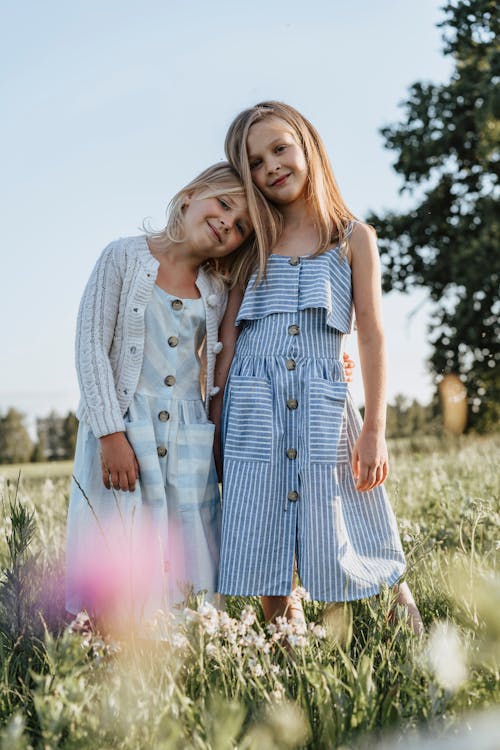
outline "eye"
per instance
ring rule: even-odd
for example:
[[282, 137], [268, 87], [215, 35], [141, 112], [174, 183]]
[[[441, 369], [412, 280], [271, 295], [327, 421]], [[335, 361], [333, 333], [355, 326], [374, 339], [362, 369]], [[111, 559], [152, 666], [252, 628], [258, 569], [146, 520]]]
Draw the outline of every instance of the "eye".
[[237, 226], [237, 229], [241, 236], [245, 236], [247, 232], [246, 230], [246, 226], [243, 224], [242, 223], [238, 222], [236, 226]]
[[219, 203], [225, 210], [229, 210], [230, 208], [229, 204], [222, 198], [218, 197], [217, 199]]
[[253, 170], [259, 167], [261, 164], [262, 163], [260, 159], [255, 159], [250, 162], [250, 170]]
[[276, 147], [275, 150], [276, 153], [280, 153], [284, 151], [286, 149], [286, 145], [280, 145]]

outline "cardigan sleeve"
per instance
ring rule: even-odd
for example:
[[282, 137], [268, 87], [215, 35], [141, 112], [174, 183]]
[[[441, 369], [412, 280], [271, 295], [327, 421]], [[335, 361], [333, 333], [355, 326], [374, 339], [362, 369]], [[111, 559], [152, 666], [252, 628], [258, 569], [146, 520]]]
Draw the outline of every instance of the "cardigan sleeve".
[[91, 428], [96, 437], [125, 430], [123, 418], [119, 404], [109, 356], [119, 309], [120, 294], [123, 281], [116, 252], [120, 243], [114, 242], [106, 247], [96, 264], [85, 289], [78, 312], [75, 348], [77, 373], [82, 399]]

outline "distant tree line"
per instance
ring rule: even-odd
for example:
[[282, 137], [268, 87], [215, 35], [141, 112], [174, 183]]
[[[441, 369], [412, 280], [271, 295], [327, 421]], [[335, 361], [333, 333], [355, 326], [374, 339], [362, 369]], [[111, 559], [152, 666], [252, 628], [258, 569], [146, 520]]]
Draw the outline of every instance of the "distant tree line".
[[73, 458], [75, 449], [78, 420], [73, 412], [69, 411], [64, 417], [53, 411], [45, 418], [36, 418], [36, 440], [32, 439], [26, 426], [24, 414], [11, 406], [5, 413], [0, 412], [0, 464], [6, 464], [63, 460]]
[[[31, 438], [25, 423], [25, 414], [11, 407], [4, 413], [0, 412], [0, 464], [51, 461], [73, 459], [75, 450], [78, 421], [72, 410], [62, 417], [53, 410], [48, 416], [36, 419], [36, 440]], [[387, 408], [387, 437], [407, 437], [438, 432], [442, 429], [439, 404], [435, 401], [426, 406], [399, 394]]]

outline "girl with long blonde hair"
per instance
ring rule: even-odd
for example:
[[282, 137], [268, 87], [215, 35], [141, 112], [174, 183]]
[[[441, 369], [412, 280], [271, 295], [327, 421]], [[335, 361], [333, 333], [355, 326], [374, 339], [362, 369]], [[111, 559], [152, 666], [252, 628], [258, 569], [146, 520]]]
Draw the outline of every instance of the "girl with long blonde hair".
[[[259, 255], [240, 265], [240, 282], [231, 292], [220, 335], [225, 348], [217, 363], [215, 378], [222, 390], [214, 399], [212, 411], [223, 448], [223, 520], [219, 592], [234, 595], [261, 595], [266, 617], [298, 614], [293, 592], [293, 567], [313, 599], [329, 602], [360, 599], [378, 594], [383, 586], [395, 586], [397, 602], [405, 606], [413, 628], [420, 633], [422, 622], [407, 583], [399, 583], [406, 566], [393, 510], [382, 486], [389, 472], [385, 435], [385, 348], [381, 312], [380, 272], [375, 230], [356, 219], [343, 200], [319, 134], [307, 119], [291, 106], [270, 100], [243, 111], [231, 124], [226, 139], [226, 155], [246, 187], [249, 213], [255, 231]], [[355, 315], [365, 395], [365, 414], [362, 422], [346, 384], [341, 361], [345, 336], [353, 330]]]

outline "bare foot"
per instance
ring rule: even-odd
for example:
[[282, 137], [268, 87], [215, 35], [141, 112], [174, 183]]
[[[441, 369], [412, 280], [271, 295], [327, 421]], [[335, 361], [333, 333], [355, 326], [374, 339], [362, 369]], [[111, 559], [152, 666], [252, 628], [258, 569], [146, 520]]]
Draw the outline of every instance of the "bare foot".
[[[420, 636], [424, 635], [425, 631], [424, 625], [420, 613], [407, 583], [403, 582], [393, 587], [396, 594], [395, 606], [401, 606], [405, 608], [407, 620], [411, 626], [414, 633]], [[391, 616], [395, 616], [393, 612]]]

